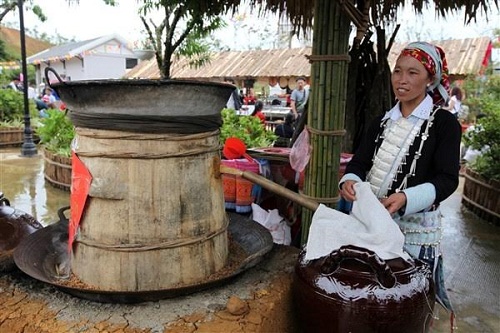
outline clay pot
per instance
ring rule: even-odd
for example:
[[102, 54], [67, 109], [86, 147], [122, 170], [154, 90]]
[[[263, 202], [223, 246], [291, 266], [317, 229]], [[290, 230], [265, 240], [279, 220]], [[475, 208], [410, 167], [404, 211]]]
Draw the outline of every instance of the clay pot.
[[300, 253], [295, 269], [295, 274], [292, 289], [298, 318], [304, 332], [382, 332], [386, 333], [397, 332], [417, 333], [427, 332], [431, 323], [435, 294], [431, 269], [421, 261], [406, 261], [400, 258], [385, 261], [379, 258], [373, 251], [353, 246], [344, 246], [327, 256], [315, 260], [305, 261], [305, 250]]
[[16, 247], [24, 237], [43, 227], [34, 217], [22, 211], [12, 208], [8, 199], [4, 198], [3, 193], [0, 192], [0, 272], [8, 271], [14, 268], [13, 253]]

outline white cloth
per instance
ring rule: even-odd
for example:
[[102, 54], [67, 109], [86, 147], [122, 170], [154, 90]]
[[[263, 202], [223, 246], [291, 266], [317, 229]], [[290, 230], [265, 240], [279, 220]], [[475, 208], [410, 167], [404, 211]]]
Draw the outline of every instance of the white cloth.
[[409, 259], [408, 254], [403, 251], [404, 241], [404, 236], [386, 209], [374, 195], [368, 182], [354, 184], [357, 198], [353, 203], [351, 216], [327, 207], [321, 204], [314, 214], [309, 232], [309, 237], [307, 242], [305, 260], [311, 260], [325, 256], [345, 245], [353, 245], [374, 251], [379, 257], [385, 260], [397, 258]]
[[258, 205], [252, 202], [252, 219], [256, 222], [260, 224], [270, 231], [273, 239], [273, 242], [277, 244], [290, 245], [291, 241], [291, 232], [290, 228], [283, 217], [279, 215], [278, 209], [274, 209], [269, 211], [265, 210]]

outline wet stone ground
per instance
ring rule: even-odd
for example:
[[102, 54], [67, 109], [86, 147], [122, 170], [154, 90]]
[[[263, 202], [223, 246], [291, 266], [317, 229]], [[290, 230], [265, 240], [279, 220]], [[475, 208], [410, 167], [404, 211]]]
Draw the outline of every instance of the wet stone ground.
[[[227, 285], [184, 297], [137, 304], [109, 304], [92, 302], [66, 294], [51, 286], [31, 278], [17, 270], [7, 273], [0, 273], [0, 333], [11, 333], [108, 332], [289, 332], [294, 333], [298, 331], [292, 305], [290, 286], [293, 269], [298, 250], [290, 247], [276, 246], [260, 264], [241, 275]], [[444, 230], [443, 247], [447, 289], [457, 314], [457, 332], [470, 332], [495, 333], [500, 332], [500, 294], [498, 286], [500, 279], [500, 228], [487, 223], [460, 207], [463, 178], [459, 189], [442, 204]], [[0, 154], [0, 189], [11, 201], [11, 205], [32, 215], [45, 225], [58, 221], [56, 209], [69, 204], [69, 193], [47, 185], [43, 177], [43, 162], [41, 156], [30, 158], [19, 158], [19, 149], [1, 149]], [[440, 333], [451, 332], [447, 314], [440, 309], [431, 331]]]

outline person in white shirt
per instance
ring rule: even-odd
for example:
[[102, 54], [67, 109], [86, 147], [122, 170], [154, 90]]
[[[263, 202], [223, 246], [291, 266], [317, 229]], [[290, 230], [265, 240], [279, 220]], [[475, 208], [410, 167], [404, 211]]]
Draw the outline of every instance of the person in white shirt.
[[13, 76], [10, 83], [9, 82], [8, 88], [10, 88], [16, 91], [22, 91], [22, 89], [20, 89], [20, 81], [19, 77], [15, 76]]
[[462, 92], [460, 88], [458, 87], [454, 87], [451, 92], [451, 97], [447, 106], [443, 107], [445, 109], [449, 111], [457, 118], [458, 118], [462, 103]]

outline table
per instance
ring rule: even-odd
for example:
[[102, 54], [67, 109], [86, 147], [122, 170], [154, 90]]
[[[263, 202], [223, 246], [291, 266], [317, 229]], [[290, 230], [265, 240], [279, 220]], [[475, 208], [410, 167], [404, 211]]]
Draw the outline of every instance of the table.
[[289, 107], [275, 106], [265, 106], [263, 110], [262, 111], [268, 120], [280, 119], [284, 119], [286, 115], [290, 112], [291, 112], [291, 108]]

